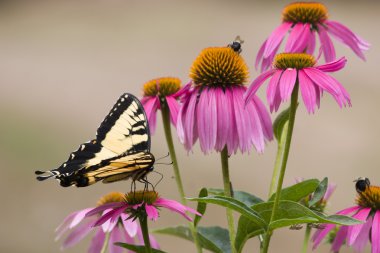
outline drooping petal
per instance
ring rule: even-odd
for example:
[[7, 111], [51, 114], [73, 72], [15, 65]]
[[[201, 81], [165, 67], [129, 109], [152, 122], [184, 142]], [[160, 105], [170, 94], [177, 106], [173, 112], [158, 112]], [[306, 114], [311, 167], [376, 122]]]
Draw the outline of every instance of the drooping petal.
[[124, 213], [121, 215], [122, 222], [125, 230], [130, 237], [132, 237], [136, 236], [138, 226], [137, 222], [132, 220], [133, 219], [128, 219], [128, 215]]
[[312, 55], [314, 53], [316, 45], [316, 36], [314, 31], [310, 31], [310, 33], [308, 41], [309, 42], [307, 46], [306, 51], [307, 54], [311, 54]]
[[184, 113], [183, 119], [184, 123], [184, 133], [185, 141], [184, 143], [187, 150], [191, 150], [193, 144], [198, 136], [196, 135], [197, 131], [194, 129], [197, 129], [195, 124], [196, 116], [196, 108], [198, 93], [198, 89], [196, 89], [191, 95], [189, 102], [186, 109], [186, 112], [181, 112]]
[[247, 104], [249, 99], [256, 93], [259, 88], [263, 83], [266, 80], [276, 72], [278, 70], [272, 69], [268, 71], [263, 73], [256, 78], [249, 87], [244, 96], [245, 102]]
[[239, 140], [237, 136], [237, 127], [234, 112], [234, 107], [232, 90], [229, 86], [229, 88], [226, 88], [225, 92], [226, 96], [226, 103], [228, 103], [228, 110], [225, 112], [229, 114], [230, 124], [229, 131], [227, 139], [227, 144], [228, 154], [230, 155], [237, 152], [237, 150], [239, 146]]
[[88, 221], [80, 223], [77, 227], [75, 227], [72, 231], [67, 237], [64, 241], [62, 245], [62, 249], [65, 249], [73, 246], [79, 242], [90, 232], [93, 227], [94, 221], [94, 219], [90, 218]]
[[331, 62], [329, 62], [315, 67], [318, 69], [324, 72], [335, 72], [340, 70], [345, 67], [347, 60], [345, 57], [341, 57], [341, 58]]
[[[347, 237], [347, 243], [350, 247], [354, 243], [364, 226], [364, 224], [357, 224], [359, 225], [354, 225], [349, 227]], [[369, 213], [370, 213], [371, 209], [369, 208], [364, 208], [360, 210], [352, 217], [362, 221], [366, 221]]]
[[319, 230], [314, 234], [312, 238], [313, 242], [313, 250], [315, 250], [319, 245], [322, 241], [325, 236], [329, 234], [328, 233], [337, 225], [331, 224], [327, 224], [324, 229], [320, 230]]
[[102, 205], [95, 208], [94, 208], [86, 213], [86, 217], [89, 217], [104, 211], [108, 209], [116, 208], [125, 205], [125, 203], [123, 202], [114, 202], [110, 203], [107, 203]]
[[292, 24], [293, 23], [288, 22], [284, 22], [272, 32], [272, 34], [268, 37], [265, 49], [263, 54], [264, 58], [266, 58], [272, 54], [275, 49], [279, 46], [289, 29], [291, 28]]
[[102, 228], [104, 232], [108, 232], [112, 230], [116, 224], [118, 222], [116, 221], [111, 221], [111, 219], [116, 212], [117, 214], [117, 210], [119, 209], [108, 209], [103, 212], [102, 217], [95, 222], [94, 226], [102, 226]]
[[72, 221], [69, 226], [70, 229], [74, 227], [78, 224], [85, 218], [87, 213], [91, 210], [93, 209], [91, 208], [88, 208], [84, 209], [78, 212], [77, 213]]
[[334, 252], [339, 252], [341, 247], [345, 241], [347, 234], [348, 230], [348, 226], [342, 226], [338, 231], [336, 234], [334, 241], [333, 240], [331, 251]]
[[318, 25], [318, 30], [321, 46], [325, 59], [326, 62], [330, 62], [336, 59], [335, 49], [334, 46], [326, 30], [323, 25]]
[[146, 212], [148, 217], [149, 218], [154, 221], [156, 221], [158, 219], [159, 215], [158, 211], [156, 207], [152, 205], [146, 204], [145, 207]]
[[313, 83], [307, 76], [301, 68], [298, 73], [299, 84], [302, 97], [304, 103], [308, 112], [310, 113], [314, 113], [315, 108], [316, 104], [316, 90]]
[[176, 99], [172, 96], [167, 96], [166, 98], [167, 104], [169, 108], [170, 114], [170, 119], [173, 125], [175, 126], [177, 125], [177, 121], [179, 109], [179, 105]]
[[270, 106], [272, 107], [273, 105], [275, 96], [278, 88], [278, 84], [282, 74], [282, 71], [278, 70], [279, 71], [276, 71], [270, 80], [266, 90], [267, 100]]
[[258, 70], [259, 68], [260, 62], [261, 62], [263, 58], [263, 54], [265, 49], [267, 40], [265, 40], [263, 44], [261, 46], [257, 54], [255, 62], [255, 69]]
[[75, 217], [77, 215], [78, 211], [77, 211], [68, 215], [59, 226], [55, 229], [56, 235], [55, 240], [59, 240], [64, 233], [69, 229], [69, 225], [70, 225], [72, 221]]
[[221, 89], [215, 89], [215, 94], [217, 105], [215, 106], [219, 109], [217, 109], [217, 123], [216, 121], [217, 129], [217, 137], [215, 145], [215, 149], [218, 151], [222, 151], [225, 146], [226, 146], [231, 124], [230, 102], [227, 97], [225, 93], [226, 92]]
[[330, 21], [326, 21], [326, 22], [328, 29], [327, 31], [329, 32], [340, 41], [349, 47], [353, 50], [355, 54], [363, 60], [365, 60], [365, 57], [362, 51], [363, 49], [367, 50], [369, 47], [369, 43], [360, 38], [356, 35], [349, 29], [345, 26], [338, 22], [329, 20]]
[[122, 233], [117, 226], [110, 232], [110, 237], [108, 247], [108, 252], [111, 253], [121, 253], [123, 252], [123, 248], [115, 245], [113, 245], [117, 242], [119, 242], [123, 241]]
[[156, 126], [156, 117], [157, 111], [160, 105], [159, 98], [156, 96], [152, 96], [144, 99], [142, 101], [143, 106], [149, 123], [149, 127], [151, 134], [154, 134]]
[[373, 219], [372, 228], [372, 232], [371, 230], [372, 235], [371, 239], [372, 245], [372, 253], [380, 253], [380, 239], [379, 241], [380, 235], [380, 211], [376, 211], [376, 212]]
[[362, 252], [369, 241], [369, 237], [372, 224], [372, 217], [368, 217], [368, 218], [364, 225], [352, 246], [358, 252]]
[[295, 69], [287, 69], [283, 71], [281, 78], [279, 82], [280, 93], [282, 100], [283, 101], [287, 101], [290, 97], [291, 95], [296, 82], [297, 76], [297, 70]]
[[98, 229], [95, 235], [92, 239], [88, 250], [88, 253], [97, 253], [101, 252], [101, 250], [103, 246], [105, 238], [105, 234], [102, 229]]
[[255, 103], [262, 125], [264, 131], [264, 135], [266, 139], [270, 141], [271, 140], [273, 139], [273, 132], [272, 123], [270, 115], [267, 110], [264, 104], [260, 99], [259, 97], [254, 97], [253, 102]]
[[304, 68], [303, 70], [306, 74], [313, 82], [324, 90], [328, 92], [333, 95], [339, 95], [340, 91], [340, 89], [332, 84], [331, 77], [326, 74], [318, 69], [314, 68]]
[[[252, 137], [252, 142], [254, 145], [258, 153], [262, 153], [264, 150], [265, 145], [263, 129], [261, 119], [257, 110], [255, 106], [254, 99], [258, 97], [255, 96], [251, 101], [251, 102], [246, 105], [245, 109], [248, 113], [248, 119], [250, 119], [250, 130]], [[246, 138], [248, 139], [248, 135]]]
[[[239, 140], [239, 147], [240, 149], [243, 153], [249, 150], [250, 148], [251, 133], [250, 128], [251, 128], [249, 119], [249, 115], [246, 115], [246, 112], [244, 104], [243, 97], [244, 89], [239, 87], [235, 87], [231, 89], [232, 93], [234, 113], [235, 123], [236, 121], [237, 132], [237, 136]], [[249, 103], [245, 105], [248, 107]], [[261, 147], [258, 148], [261, 149]]]
[[217, 107], [215, 93], [214, 89], [219, 89], [217, 88], [210, 88], [202, 91], [199, 100], [197, 110], [198, 129], [199, 141], [202, 151], [207, 154], [214, 148], [216, 142], [217, 134]]
[[154, 204], [154, 205], [163, 207], [180, 214], [184, 217], [190, 221], [192, 221], [192, 218], [187, 215], [186, 212], [188, 212], [201, 216], [201, 214], [197, 212], [197, 211], [193, 209], [183, 205], [176, 201], [162, 198], [158, 198]]
[[300, 53], [304, 51], [308, 43], [308, 40], [310, 32], [310, 26], [309, 24], [297, 23], [292, 29], [291, 31], [285, 47], [285, 52], [292, 53]]
[[190, 92], [190, 91], [192, 87], [192, 81], [189, 81], [186, 85], [181, 88], [180, 90], [173, 94], [171, 96], [176, 99], [179, 98], [180, 98]]

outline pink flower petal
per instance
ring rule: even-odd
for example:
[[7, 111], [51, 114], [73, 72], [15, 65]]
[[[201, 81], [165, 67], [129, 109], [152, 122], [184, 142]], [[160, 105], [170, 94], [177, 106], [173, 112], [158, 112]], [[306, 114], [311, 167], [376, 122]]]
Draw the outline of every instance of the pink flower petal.
[[104, 232], [108, 232], [111, 231], [116, 224], [116, 222], [111, 221], [112, 216], [117, 212], [115, 209], [108, 209], [104, 211], [100, 219], [99, 219], [95, 222], [94, 226], [102, 226], [102, 228]]
[[93, 209], [91, 208], [87, 208], [78, 212], [77, 213], [72, 221], [69, 226], [70, 229], [74, 227], [80, 223], [86, 216], [87, 213], [91, 210]]
[[197, 137], [195, 124], [196, 114], [195, 116], [196, 111], [196, 107], [198, 94], [198, 89], [194, 90], [194, 91], [191, 96], [185, 112], [183, 112], [184, 114], [183, 120], [184, 122], [184, 126], [183, 124], [184, 130], [185, 141], [184, 143], [187, 150], [191, 150], [192, 147]]
[[376, 212], [373, 219], [372, 228], [372, 232], [371, 230], [372, 235], [371, 239], [372, 243], [372, 253], [380, 253], [380, 239], [379, 241], [380, 235], [380, 211], [376, 211]]
[[122, 242], [123, 240], [122, 233], [117, 226], [111, 231], [108, 247], [108, 252], [111, 253], [121, 253], [123, 252], [123, 248], [115, 245], [113, 245], [117, 242]]
[[314, 31], [310, 31], [309, 40], [308, 38], [308, 43], [306, 51], [307, 54], [311, 54], [312, 55], [314, 53], [316, 45], [316, 36]]
[[179, 105], [176, 99], [172, 96], [167, 96], [166, 99], [170, 112], [170, 118], [173, 125], [176, 126], [177, 122], [178, 115], [179, 109]]
[[89, 249], [88, 248], [88, 253], [99, 253], [101, 250], [103, 246], [105, 238], [105, 234], [102, 229], [98, 229], [94, 237], [92, 238]]
[[228, 87], [230, 88], [226, 88], [225, 92], [226, 96], [226, 101], [228, 109], [225, 113], [229, 115], [230, 123], [229, 132], [227, 138], [227, 144], [228, 154], [230, 155], [237, 152], [237, 150], [239, 146], [239, 139], [237, 135], [237, 126], [235, 118], [234, 110], [233, 95], [232, 88]]
[[[258, 97], [255, 96], [251, 101], [251, 102], [246, 105], [245, 109], [248, 113], [247, 118], [250, 119], [250, 130], [252, 137], [252, 142], [254, 145], [258, 153], [262, 153], [264, 151], [265, 143], [262, 124], [261, 119], [255, 105], [254, 100], [254, 99]], [[246, 136], [246, 139], [248, 139], [248, 136]]]
[[263, 55], [266, 45], [267, 40], [265, 40], [263, 44], [261, 46], [257, 54], [255, 64], [255, 69], [258, 70], [259, 68], [260, 63], [263, 57]]
[[86, 217], [92, 216], [104, 211], [105, 210], [114, 208], [123, 206], [126, 203], [122, 202], [112, 202], [114, 203], [109, 203], [99, 206], [95, 208], [94, 208], [86, 213]]
[[282, 74], [282, 72], [281, 70], [277, 70], [274, 74], [270, 80], [266, 90], [267, 100], [269, 104], [270, 105], [272, 106], [273, 105], [275, 96], [278, 88], [278, 84]]
[[305, 39], [306, 35], [307, 37], [307, 32], [310, 32], [309, 24], [297, 23], [292, 29], [288, 38], [285, 48], [285, 52], [294, 53], [298, 53], [303, 52], [306, 46]]
[[313, 241], [313, 250], [315, 250], [317, 248], [324, 238], [336, 225], [332, 224], [327, 224], [325, 228], [321, 230], [319, 230], [314, 234], [312, 239]]
[[215, 149], [218, 151], [222, 151], [225, 146], [226, 146], [231, 125], [232, 118], [231, 113], [230, 102], [227, 97], [225, 93], [226, 92], [221, 89], [215, 89], [215, 94], [217, 106], [216, 104], [217, 109], [218, 107], [217, 114], [217, 123], [216, 121], [217, 129], [217, 137], [215, 145]]
[[152, 96], [142, 100], [142, 102], [149, 124], [149, 126], [151, 134], [154, 134], [156, 126], [156, 117], [157, 111], [160, 105], [159, 98], [156, 96]]
[[181, 97], [190, 91], [192, 85], [192, 81], [190, 81], [178, 91], [171, 96], [176, 99]]
[[128, 215], [124, 213], [120, 215], [122, 220], [123, 226], [125, 230], [130, 237], [132, 237], [136, 236], [138, 225], [138, 223], [137, 222], [132, 220], [133, 219], [128, 219]]
[[262, 101], [261, 101], [259, 97], [254, 97], [253, 102], [254, 102], [260, 118], [261, 123], [263, 127], [264, 133], [265, 138], [268, 140], [272, 140], [273, 138], [273, 131], [271, 117]]
[[62, 249], [65, 249], [73, 246], [79, 242], [90, 232], [93, 227], [94, 221], [95, 220], [91, 219], [89, 221], [81, 223], [76, 227], [71, 232], [64, 241], [62, 247]]
[[303, 100], [308, 112], [310, 113], [314, 113], [315, 108], [316, 104], [316, 91], [315, 87], [313, 83], [307, 76], [302, 69], [298, 73], [299, 84], [302, 97]]
[[[354, 225], [349, 228], [347, 238], [347, 243], [350, 247], [354, 243], [364, 226], [364, 224], [357, 224], [359, 225]], [[369, 213], [370, 213], [371, 209], [369, 208], [365, 208], [360, 210], [352, 217], [362, 221], [366, 221]]]
[[176, 201], [162, 198], [160, 198], [156, 200], [155, 205], [163, 207], [180, 214], [184, 217], [190, 221], [192, 221], [192, 217], [191, 219], [186, 213], [186, 211], [197, 215], [200, 216], [202, 215], [195, 210], [185, 206]]
[[280, 94], [283, 101], [287, 101], [290, 97], [291, 95], [296, 82], [297, 76], [297, 70], [295, 69], [287, 69], [283, 71], [281, 78], [279, 82]]
[[328, 29], [327, 31], [329, 32], [340, 41], [349, 47], [353, 50], [355, 54], [363, 60], [365, 60], [365, 57], [362, 51], [362, 49], [368, 49], [369, 47], [369, 43], [365, 42], [364, 40], [360, 38], [356, 35], [349, 29], [345, 26], [338, 22], [329, 20], [330, 21], [326, 21], [326, 22]]
[[363, 226], [360, 232], [352, 246], [358, 252], [363, 252], [364, 249], [369, 241], [369, 237], [372, 224], [372, 218], [370, 217], [368, 217], [367, 221]]
[[68, 215], [59, 226], [55, 229], [56, 235], [55, 240], [59, 240], [64, 233], [69, 229], [69, 226], [76, 215], [79, 211], [77, 211]]
[[197, 116], [199, 141], [202, 151], [206, 154], [210, 152], [214, 147], [216, 142], [217, 132], [217, 115], [216, 100], [215, 95], [214, 88], [208, 88], [210, 89], [205, 89], [201, 92], [197, 108]]
[[340, 59], [317, 66], [316, 68], [324, 72], [335, 72], [340, 70], [345, 67], [347, 61], [345, 57], [341, 57]]
[[252, 83], [246, 92], [244, 96], [245, 101], [246, 105], [251, 98], [257, 91], [259, 88], [264, 82], [266, 80], [276, 72], [276, 71], [278, 71], [273, 69], [263, 73], [256, 78]]
[[[236, 124], [237, 131], [237, 135], [239, 140], [239, 147], [240, 149], [243, 153], [249, 150], [251, 145], [250, 144], [251, 133], [250, 130], [251, 128], [249, 119], [249, 115], [245, 114], [247, 113], [245, 109], [243, 98], [244, 88], [242, 91], [240, 87], [235, 87], [231, 89], [232, 93], [232, 99], [234, 111], [234, 116]], [[250, 103], [246, 104], [248, 106], [249, 104]], [[262, 135], [262, 132], [260, 128], [261, 133]], [[262, 149], [261, 147], [258, 149]]]
[[334, 85], [331, 83], [333, 83], [330, 76], [327, 75], [323, 72], [318, 69], [314, 68], [304, 68], [303, 70], [306, 74], [313, 82], [324, 90], [328, 92], [333, 95], [337, 95], [340, 94], [340, 89]]
[[149, 218], [154, 221], [156, 221], [158, 219], [159, 215], [158, 211], [156, 207], [152, 205], [146, 204], [145, 207], [148, 218]]
[[318, 31], [320, 39], [321, 46], [325, 59], [326, 62], [330, 62], [336, 59], [335, 49], [334, 46], [326, 30], [323, 25], [318, 25]]
[[339, 252], [341, 247], [344, 243], [347, 235], [348, 230], [348, 226], [342, 226], [338, 231], [336, 234], [334, 241], [333, 240], [331, 251], [334, 252]]
[[279, 46], [289, 29], [291, 28], [292, 24], [293, 23], [288, 22], [284, 22], [272, 32], [272, 34], [268, 37], [265, 49], [263, 54], [264, 58], [266, 58], [272, 54], [275, 49]]

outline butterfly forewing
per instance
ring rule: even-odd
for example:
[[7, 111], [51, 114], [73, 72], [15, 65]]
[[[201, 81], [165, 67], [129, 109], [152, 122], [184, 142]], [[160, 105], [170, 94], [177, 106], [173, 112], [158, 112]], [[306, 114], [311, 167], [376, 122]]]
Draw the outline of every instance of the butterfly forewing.
[[[97, 131], [96, 139], [90, 141], [81, 145], [78, 149], [70, 154], [69, 159], [58, 168], [47, 172], [51, 175], [45, 176], [40, 176], [36, 179], [43, 180], [50, 177], [55, 177], [60, 180], [62, 186], [68, 186], [74, 184], [78, 186], [86, 186], [107, 178], [106, 182], [111, 182], [131, 178], [136, 180], [145, 175], [150, 171], [154, 162], [154, 157], [149, 153], [150, 147], [150, 139], [148, 122], [143, 108], [139, 100], [132, 95], [126, 93], [120, 97], [105, 119], [103, 121]], [[40, 175], [43, 172], [35, 172]]]

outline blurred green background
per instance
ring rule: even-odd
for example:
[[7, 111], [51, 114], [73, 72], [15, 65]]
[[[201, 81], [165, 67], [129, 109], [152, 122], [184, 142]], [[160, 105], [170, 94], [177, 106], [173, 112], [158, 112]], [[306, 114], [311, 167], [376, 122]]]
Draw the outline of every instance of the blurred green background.
[[[56, 181], [36, 182], [34, 174], [35, 169], [49, 169], [58, 166], [81, 143], [94, 137], [95, 131], [118, 97], [126, 91], [141, 96], [141, 86], [150, 79], [163, 76], [178, 76], [184, 83], [188, 81], [188, 71], [194, 59], [204, 47], [228, 45], [238, 34], [245, 40], [242, 54], [251, 69], [250, 81], [258, 75], [253, 66], [255, 56], [262, 42], [280, 22], [281, 10], [289, 1], [178, 1], [78, 0], [22, 1], [10, 0], [0, 2], [0, 166], [1, 170], [0, 197], [2, 201], [0, 220], [0, 252], [59, 252], [60, 242], [54, 242], [54, 229], [70, 212], [94, 205], [100, 196], [110, 191], [128, 191], [130, 182], [125, 182], [106, 185], [100, 183], [83, 189], [60, 187]], [[379, 1], [324, 1], [329, 9], [331, 19], [340, 21], [373, 44], [364, 64], [348, 49], [336, 42], [338, 56], [346, 56], [349, 60], [346, 69], [333, 75], [342, 82], [352, 96], [353, 107], [340, 110], [329, 95], [323, 96], [322, 107], [313, 115], [308, 115], [302, 105], [297, 116], [294, 138], [284, 185], [292, 185], [295, 177], [320, 178], [326, 176], [339, 185], [328, 209], [333, 212], [352, 205], [355, 197], [353, 180], [360, 176], [368, 176], [374, 184], [379, 184], [380, 97], [379, 70]], [[276, 142], [268, 143], [265, 154], [236, 155], [231, 158], [231, 174], [234, 188], [251, 192], [266, 198], [276, 151]], [[180, 163], [188, 196], [194, 196], [202, 186], [221, 187], [222, 181], [218, 154], [204, 156], [197, 147], [188, 155], [175, 137]], [[282, 229], [274, 235], [270, 252], [299, 252], [304, 232]], [[163, 197], [178, 199], [171, 166], [158, 165], [155, 169], [166, 176], [157, 188]], [[191, 244], [183, 240], [165, 236], [156, 236], [166, 252], [195, 252]], [[203, 221], [203, 225], [226, 225], [224, 209], [210, 206]], [[161, 123], [153, 137], [153, 153], [158, 157], [167, 154]], [[161, 217], [152, 227], [161, 227], [183, 223], [184, 219], [162, 210]], [[248, 242], [245, 252], [258, 252], [257, 239]], [[86, 252], [89, 239], [67, 252]], [[316, 252], [328, 252], [328, 246], [323, 246]], [[151, 181], [157, 180], [157, 175], [151, 175]], [[265, 98], [263, 88], [259, 95]], [[343, 252], [352, 252], [344, 248]]]

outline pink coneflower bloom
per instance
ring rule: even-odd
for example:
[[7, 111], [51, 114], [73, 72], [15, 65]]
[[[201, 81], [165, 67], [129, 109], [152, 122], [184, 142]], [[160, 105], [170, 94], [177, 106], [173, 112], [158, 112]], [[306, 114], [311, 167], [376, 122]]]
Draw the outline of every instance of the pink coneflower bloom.
[[179, 105], [177, 99], [181, 96], [182, 92], [179, 92], [181, 88], [181, 83], [180, 79], [172, 77], [164, 77], [160, 78], [151, 80], [144, 84], [143, 91], [143, 97], [141, 101], [144, 107], [149, 123], [151, 133], [153, 134], [155, 130], [156, 126], [156, 116], [157, 110], [161, 108], [161, 106], [168, 106], [170, 113], [170, 119], [173, 125], [175, 126], [177, 122], [178, 113], [179, 109]]
[[273, 64], [274, 68], [261, 74], [253, 81], [246, 94], [246, 102], [249, 102], [264, 81], [270, 78], [269, 84], [267, 88], [267, 99], [271, 112], [277, 111], [281, 103], [289, 100], [296, 84], [298, 82], [304, 104], [309, 113], [314, 113], [316, 107], [320, 105], [320, 98], [323, 91], [330, 93], [341, 108], [347, 105], [351, 106], [350, 96], [343, 86], [337, 80], [326, 73], [338, 71], [344, 67], [346, 63], [346, 59], [344, 57], [332, 62], [316, 66], [316, 61], [312, 55], [301, 53], [283, 53], [276, 56]]
[[208, 153], [213, 150], [222, 151], [226, 146], [229, 154], [236, 153], [239, 148], [243, 152], [250, 151], [253, 145], [260, 152], [264, 151], [265, 140], [272, 140], [273, 137], [271, 119], [265, 107], [259, 98], [255, 95], [245, 106], [243, 98], [246, 88], [244, 85], [248, 77], [248, 69], [242, 57], [230, 47], [215, 47], [204, 49], [194, 62], [190, 72], [192, 82], [183, 88], [182, 104], [179, 112], [177, 124], [177, 131], [180, 139], [187, 150], [191, 150], [195, 142], [199, 139], [201, 149], [204, 153]]
[[[137, 237], [139, 241], [135, 244], [142, 244], [143, 240], [142, 233], [137, 221], [133, 221], [129, 219], [127, 214], [119, 214], [118, 218], [103, 224], [101, 227], [94, 227], [96, 221], [100, 218], [102, 214], [104, 215], [111, 211], [110, 206], [113, 206], [114, 201], [118, 203], [124, 199], [124, 194], [117, 192], [112, 192], [101, 198], [98, 202], [98, 207], [99, 211], [90, 211], [95, 208], [88, 208], [74, 212], [67, 216], [61, 224], [56, 230], [56, 240], [60, 239], [65, 233], [69, 231], [69, 233], [66, 237], [61, 248], [64, 249], [74, 246], [87, 236], [92, 231], [96, 231], [88, 250], [89, 253], [99, 253], [104, 246], [108, 247], [108, 252], [122, 252], [123, 249], [113, 244], [116, 242], [123, 242], [133, 244], [135, 243], [135, 237]], [[158, 249], [159, 246], [154, 237], [150, 237], [153, 247]], [[108, 245], [104, 245], [108, 239]]]
[[332, 242], [332, 252], [339, 252], [341, 247], [345, 242], [348, 246], [352, 246], [357, 252], [362, 252], [370, 241], [372, 245], [372, 253], [380, 253], [380, 187], [376, 186], [371, 186], [368, 179], [359, 179], [357, 182], [356, 187], [358, 194], [356, 201], [357, 205], [343, 210], [337, 213], [343, 215], [350, 215], [355, 218], [364, 222], [361, 224], [350, 226], [340, 226], [338, 229], [334, 224], [329, 224], [322, 230], [317, 231], [314, 235], [312, 239], [314, 243], [313, 248], [314, 250], [321, 242], [333, 229], [337, 229], [336, 232], [335, 237]]
[[101, 206], [96, 208], [89, 212], [90, 214], [101, 211], [111, 208], [112, 210], [104, 214], [101, 218], [96, 221], [95, 226], [103, 225], [109, 222], [114, 222], [120, 215], [126, 213], [129, 219], [139, 216], [142, 211], [148, 218], [154, 221], [158, 220], [159, 214], [158, 208], [162, 207], [167, 209], [178, 213], [188, 220], [192, 222], [192, 218], [187, 215], [187, 212], [195, 214], [201, 217], [201, 214], [189, 207], [183, 205], [176, 201], [159, 197], [158, 192], [152, 191], [133, 191], [126, 194], [124, 200], [119, 202], [109, 204], [108, 206], [104, 207]]
[[370, 44], [351, 31], [351, 30], [339, 22], [328, 19], [327, 9], [322, 3], [312, 3], [300, 2], [290, 4], [284, 8], [283, 13], [282, 24], [274, 30], [261, 47], [256, 58], [256, 70], [261, 65], [261, 71], [268, 69], [271, 65], [272, 61], [287, 33], [290, 33], [286, 43], [284, 52], [297, 53], [305, 52], [309, 54], [313, 54], [316, 46], [316, 35], [318, 33], [322, 52], [327, 63], [336, 59], [335, 49], [330, 37], [331, 35], [339, 41], [353, 50], [356, 55], [365, 60], [363, 52], [369, 49]]

